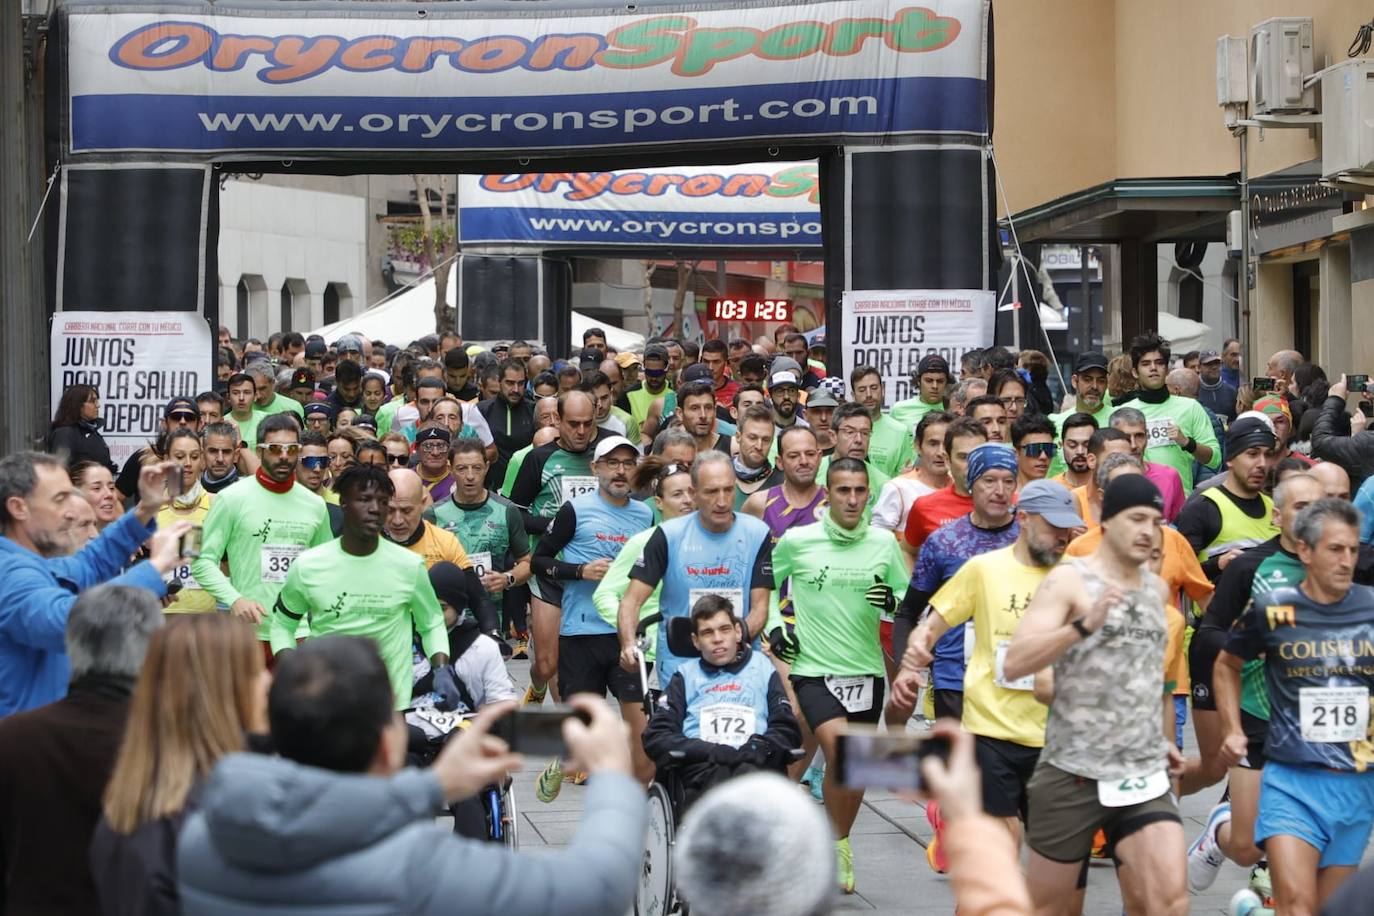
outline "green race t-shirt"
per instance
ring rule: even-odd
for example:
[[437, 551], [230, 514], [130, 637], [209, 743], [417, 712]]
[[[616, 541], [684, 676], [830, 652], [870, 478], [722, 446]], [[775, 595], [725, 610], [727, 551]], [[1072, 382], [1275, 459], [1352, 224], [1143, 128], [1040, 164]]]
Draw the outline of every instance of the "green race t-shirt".
[[276, 392], [273, 401], [265, 408], [254, 405], [253, 411], [257, 416], [256, 423], [267, 416], [289, 411], [294, 413], [303, 420], [304, 416], [304, 409], [301, 403], [292, 398]]
[[[1300, 560], [1281, 548], [1261, 561], [1255, 572], [1251, 590], [1251, 598], [1257, 601], [1278, 588], [1298, 586], [1305, 578], [1305, 569]], [[1268, 688], [1265, 678], [1265, 663], [1262, 657], [1245, 661], [1241, 671], [1242, 685], [1240, 705], [1243, 710], [1253, 716], [1267, 721], [1271, 715]]]
[[889, 585], [898, 596], [904, 592], [910, 579], [901, 552], [890, 532], [868, 526], [862, 537], [846, 544], [830, 539], [824, 523], [789, 529], [774, 546], [772, 554], [773, 575], [778, 589], [788, 578], [800, 651], [790, 671], [796, 676], [859, 675], [883, 676], [885, 670], [879, 636], [880, 611], [868, 603], [864, 593], [878, 581]]
[[914, 424], [907, 426], [887, 415], [880, 415], [874, 424], [869, 447], [869, 463], [885, 473], [890, 478], [896, 476], [915, 462], [914, 437]]
[[405, 404], [405, 397], [397, 396], [385, 403], [379, 408], [375, 417], [378, 429], [378, 438], [383, 437], [389, 433], [394, 422], [397, 411]]
[[509, 499], [512, 489], [522, 463], [533, 449], [532, 444], [514, 452], [508, 462], [506, 472], [500, 490], [502, 496]]
[[899, 401], [892, 405], [889, 411], [890, 418], [896, 421], [909, 431], [914, 431], [915, 426], [926, 413], [937, 410], [945, 410], [944, 402], [939, 402], [932, 404], [922, 401], [918, 396]]
[[519, 509], [499, 494], [488, 493], [488, 497], [480, 504], [473, 506], [459, 504], [454, 496], [443, 500], [434, 509], [435, 525], [456, 535], [470, 557], [490, 556], [492, 570], [506, 572], [521, 558], [530, 554], [530, 544]]
[[[871, 511], [874, 507], [884, 484], [888, 482], [890, 476], [874, 463], [870, 454], [870, 460], [865, 462], [869, 475], [869, 496], [867, 502], [867, 508]], [[826, 476], [833, 456], [827, 455], [821, 458], [815, 478], [817, 484], [823, 487], [826, 485]]]
[[[293, 562], [309, 548], [332, 540], [326, 502], [297, 482], [281, 495], [267, 490], [254, 476], [236, 482], [215, 496], [203, 525], [201, 554], [190, 563], [195, 580], [226, 608], [242, 597], [259, 603], [269, 615]], [[271, 633], [267, 617], [257, 626], [258, 639], [266, 641]], [[228, 556], [229, 577], [220, 572], [220, 561]]]
[[1144, 455], [1146, 461], [1168, 465], [1178, 471], [1186, 495], [1191, 493], [1193, 488], [1192, 467], [1195, 458], [1168, 437], [1166, 431], [1169, 421], [1173, 421], [1184, 435], [1192, 437], [1199, 444], [1211, 448], [1212, 456], [1206, 466], [1213, 469], [1219, 467], [1221, 454], [1214, 429], [1203, 407], [1195, 400], [1171, 395], [1158, 405], [1136, 399], [1117, 406], [1128, 406], [1140, 410], [1146, 418], [1147, 444]]
[[450, 651], [443, 613], [420, 555], [383, 539], [369, 556], [346, 554], [339, 539], [305, 551], [292, 565], [271, 612], [271, 644], [274, 652], [295, 648], [295, 630], [302, 618], [308, 622], [311, 636], [338, 635], [362, 636], [374, 640], [386, 667], [395, 698], [395, 708], [403, 709], [410, 704], [413, 679], [412, 656], [412, 635], [418, 632], [426, 657]]

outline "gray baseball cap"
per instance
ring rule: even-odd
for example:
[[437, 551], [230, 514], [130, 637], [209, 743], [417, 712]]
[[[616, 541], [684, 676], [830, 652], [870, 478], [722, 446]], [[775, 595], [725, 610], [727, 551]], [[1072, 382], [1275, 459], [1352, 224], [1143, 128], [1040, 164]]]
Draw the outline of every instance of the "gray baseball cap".
[[1086, 527], [1085, 523], [1078, 514], [1076, 500], [1070, 491], [1060, 483], [1043, 479], [1030, 482], [1021, 490], [1016, 508], [1027, 513], [1039, 515], [1052, 526], [1063, 529]]

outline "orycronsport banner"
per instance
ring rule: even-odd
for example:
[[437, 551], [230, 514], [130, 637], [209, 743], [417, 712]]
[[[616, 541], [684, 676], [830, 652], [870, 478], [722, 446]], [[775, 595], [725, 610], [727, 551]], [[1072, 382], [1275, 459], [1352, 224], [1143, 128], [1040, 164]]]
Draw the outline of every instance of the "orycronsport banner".
[[68, 104], [65, 138], [68, 156], [138, 154], [240, 158], [286, 154], [356, 158], [359, 154], [424, 153], [479, 157], [502, 151], [577, 150], [814, 139], [877, 144], [916, 134], [986, 134], [986, 0], [936, 0], [920, 6], [898, 0], [847, 0], [753, 4], [609, 5], [605, 11], [568, 9], [542, 3], [527, 13], [458, 12], [356, 3], [319, 4], [317, 9], [168, 1], [143, 12], [139, 7], [61, 8]]
[[109, 312], [81, 311], [55, 313], [51, 326], [51, 404], [57, 404], [65, 387], [76, 384], [93, 384], [99, 392], [103, 425], [102, 432], [115, 463], [121, 466], [130, 455], [156, 438], [166, 402], [173, 396], [193, 397], [211, 388], [212, 335], [208, 323], [200, 314], [187, 312]]
[[989, 347], [993, 341], [996, 293], [985, 290], [888, 290], [880, 291], [846, 291], [843, 295], [842, 341], [845, 378], [857, 364], [876, 366], [884, 378], [887, 405], [914, 395], [909, 378], [923, 357], [933, 353], [944, 357], [956, 374], [963, 354], [970, 349]]
[[818, 164], [785, 162], [722, 167], [653, 169], [575, 173], [539, 173], [458, 177], [458, 236], [463, 245], [483, 244], [646, 247], [670, 245], [792, 250], [821, 247]]

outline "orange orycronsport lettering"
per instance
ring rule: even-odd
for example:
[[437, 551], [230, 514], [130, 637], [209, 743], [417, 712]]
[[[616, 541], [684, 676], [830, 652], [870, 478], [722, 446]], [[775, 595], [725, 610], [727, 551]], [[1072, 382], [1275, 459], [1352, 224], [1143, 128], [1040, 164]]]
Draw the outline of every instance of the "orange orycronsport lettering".
[[459, 72], [489, 75], [517, 68], [533, 72], [586, 70], [595, 66], [618, 69], [642, 69], [669, 63], [672, 74], [690, 77], [706, 74], [719, 64], [746, 56], [765, 61], [791, 61], [815, 55], [846, 58], [875, 43], [901, 53], [926, 53], [949, 46], [961, 32], [960, 22], [922, 7], [906, 7], [889, 19], [869, 17], [783, 23], [769, 29], [701, 27], [691, 16], [667, 15], [634, 20], [603, 35], [588, 33], [550, 34], [531, 39], [510, 34], [478, 37], [373, 35], [351, 38], [334, 35], [258, 35], [222, 33], [200, 22], [171, 20], [144, 25], [121, 37], [110, 49], [109, 59], [119, 66], [139, 71], [163, 71], [195, 66], [226, 73], [257, 65], [256, 79], [275, 85], [311, 79], [335, 70], [355, 73], [391, 70], [406, 73], [425, 73], [441, 62]]

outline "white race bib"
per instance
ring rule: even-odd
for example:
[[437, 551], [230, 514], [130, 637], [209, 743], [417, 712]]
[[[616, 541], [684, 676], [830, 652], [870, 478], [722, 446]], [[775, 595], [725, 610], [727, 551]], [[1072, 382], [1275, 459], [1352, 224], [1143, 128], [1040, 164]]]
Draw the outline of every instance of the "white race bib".
[[1007, 681], [1004, 671], [1005, 660], [1010, 644], [1010, 640], [1005, 640], [998, 643], [995, 652], [995, 685], [1009, 690], [1032, 691], [1034, 687], [1034, 674], [1024, 676], [1013, 681]]
[[1167, 419], [1159, 419], [1147, 420], [1146, 430], [1147, 434], [1146, 448], [1170, 445], [1173, 441], [1167, 432], [1173, 420]]
[[870, 676], [826, 676], [824, 680], [826, 687], [848, 713], [857, 713], [869, 711], [873, 705], [873, 688], [874, 678]]
[[755, 733], [756, 717], [754, 709], [748, 705], [728, 703], [718, 703], [706, 707], [700, 711], [700, 739], [709, 743], [726, 745], [736, 748], [743, 746]]
[[599, 487], [599, 479], [595, 476], [563, 476], [561, 480], [561, 503], [565, 503], [579, 496], [596, 492]]
[[292, 563], [304, 552], [305, 548], [299, 545], [267, 544], [261, 548], [261, 578], [263, 582], [284, 583]]
[[737, 618], [742, 619], [748, 615], [749, 607], [744, 603], [742, 590], [738, 589], [716, 588], [691, 588], [687, 597], [689, 598], [687, 611], [689, 616], [699, 599], [708, 595], [716, 595], [730, 602], [733, 608], [733, 613]]
[[476, 552], [468, 554], [474, 572], [480, 578], [493, 570], [492, 565], [492, 554], [489, 552]]
[[199, 589], [200, 587], [191, 570], [191, 568], [188, 564], [174, 567], [169, 574], [167, 580], [169, 583], [174, 582], [179, 583], [182, 589]]
[[1170, 790], [1170, 784], [1167, 770], [1160, 770], [1148, 775], [1131, 777], [1115, 780], [1099, 780], [1097, 784], [1099, 801], [1105, 807], [1125, 807], [1140, 804], [1158, 798]]
[[1348, 686], [1344, 687], [1302, 687], [1299, 692], [1301, 737], [1305, 742], [1332, 743], [1364, 740], [1368, 734], [1369, 708], [1369, 692], [1366, 686]]

